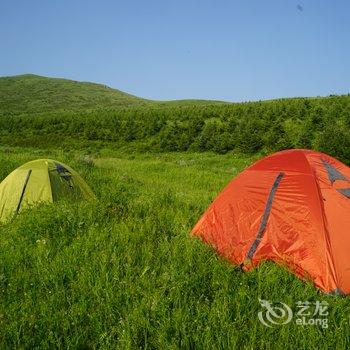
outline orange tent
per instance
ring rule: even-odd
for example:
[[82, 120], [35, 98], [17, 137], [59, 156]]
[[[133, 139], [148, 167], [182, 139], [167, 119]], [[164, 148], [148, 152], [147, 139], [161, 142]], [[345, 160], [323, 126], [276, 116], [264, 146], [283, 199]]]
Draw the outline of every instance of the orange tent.
[[192, 234], [200, 236], [204, 241], [214, 246], [218, 253], [237, 265], [241, 265], [244, 270], [249, 270], [264, 260], [270, 260], [285, 265], [299, 277], [311, 279], [317, 287], [328, 293], [337, 294], [350, 294], [350, 168], [330, 156], [310, 150], [288, 150], [273, 154], [251, 165], [230, 182], [214, 201], [193, 229]]

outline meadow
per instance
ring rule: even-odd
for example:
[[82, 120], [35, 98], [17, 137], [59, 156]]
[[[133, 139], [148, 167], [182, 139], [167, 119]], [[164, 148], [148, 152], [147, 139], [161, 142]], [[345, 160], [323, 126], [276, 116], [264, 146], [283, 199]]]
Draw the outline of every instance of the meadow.
[[[235, 103], [195, 100], [159, 102], [142, 99], [103, 85], [29, 75], [0, 78], [0, 181], [18, 166], [33, 159], [50, 158], [66, 163], [79, 172], [92, 188], [99, 200], [92, 202], [75, 202], [62, 201], [23, 212], [11, 222], [0, 226], [0, 349], [111, 349], [329, 349], [345, 349], [350, 347], [350, 304], [347, 298], [327, 296], [314, 288], [311, 282], [300, 280], [280, 266], [267, 262], [247, 274], [218, 256], [212, 248], [190, 235], [191, 229], [220, 190], [238, 173], [257, 159], [275, 151], [288, 148], [311, 148], [322, 151], [350, 164], [350, 95]], [[288, 324], [266, 327], [257, 316], [264, 310], [259, 299], [285, 303], [297, 314], [299, 301], [312, 305], [323, 301], [328, 303], [327, 327], [316, 325], [297, 325], [295, 317]]]
[[[74, 203], [62, 201], [23, 212], [13, 222], [0, 226], [0, 348], [87, 349], [93, 348], [108, 349], [268, 349], [272, 348], [289, 349], [344, 349], [350, 347], [350, 299], [321, 294], [309, 281], [301, 281], [283, 268], [272, 263], [265, 263], [247, 274], [222, 259], [209, 247], [196, 238], [191, 237], [190, 230], [219, 191], [239, 172], [262, 155], [249, 156], [231, 152], [222, 155], [206, 152], [152, 153], [102, 148], [88, 155], [85, 149], [62, 150], [51, 148], [26, 148], [2, 146], [0, 150], [0, 180], [19, 165], [36, 158], [53, 158], [69, 164], [83, 176], [96, 194], [99, 201]], [[295, 312], [297, 301], [310, 302], [325, 301], [329, 304], [328, 328], [312, 325], [301, 326], [294, 322], [269, 328], [261, 324], [257, 315], [261, 309], [259, 298], [288, 304]]]

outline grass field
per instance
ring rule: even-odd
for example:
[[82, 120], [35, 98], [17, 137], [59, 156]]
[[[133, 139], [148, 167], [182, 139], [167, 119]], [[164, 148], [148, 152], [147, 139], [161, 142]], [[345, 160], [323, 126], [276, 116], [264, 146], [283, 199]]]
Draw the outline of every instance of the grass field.
[[116, 109], [125, 107], [140, 106], [148, 107], [173, 106], [214, 105], [229, 104], [221, 101], [195, 100], [154, 101], [141, 98], [107, 86], [102, 84], [87, 82], [76, 81], [67, 79], [46, 77], [32, 74], [25, 74], [16, 76], [0, 77], [0, 113], [14, 115], [18, 114], [23, 115], [32, 115], [55, 112], [63, 113], [68, 111], [81, 112], [85, 112], [96, 109], [101, 110], [108, 108]]
[[[85, 159], [83, 151], [64, 152], [53, 150], [2, 148], [0, 155], [0, 179], [24, 162], [37, 158], [50, 157], [70, 164], [87, 180], [100, 201], [92, 203], [72, 203], [62, 202], [52, 205], [44, 205], [21, 214], [11, 223], [0, 227], [0, 348], [37, 348], [86, 349], [90, 348], [145, 349], [250, 349], [254, 348], [307, 349], [344, 349], [350, 347], [350, 299], [323, 295], [308, 282], [301, 281], [282, 268], [268, 262], [246, 274], [218, 257], [212, 249], [189, 235], [190, 230], [210, 202], [229, 180], [258, 157], [242, 157], [229, 153], [224, 155], [185, 153], [143, 154], [103, 150], [93, 156], [93, 163]], [[325, 301], [329, 303], [328, 327], [297, 325], [293, 322], [269, 328], [260, 323], [257, 314], [261, 310], [258, 298], [287, 303], [296, 312], [296, 301]]]
[[9, 77], [0, 77], [0, 94], [1, 98], [0, 105], [0, 111], [4, 113], [19, 114], [23, 113], [32, 114], [56, 111], [73, 110], [75, 111], [93, 109], [99, 106], [99, 108], [125, 106], [147, 103], [146, 100], [136, 97], [115, 89], [110, 88], [104, 85], [85, 82], [79, 82], [65, 79], [44, 77], [31, 74]]

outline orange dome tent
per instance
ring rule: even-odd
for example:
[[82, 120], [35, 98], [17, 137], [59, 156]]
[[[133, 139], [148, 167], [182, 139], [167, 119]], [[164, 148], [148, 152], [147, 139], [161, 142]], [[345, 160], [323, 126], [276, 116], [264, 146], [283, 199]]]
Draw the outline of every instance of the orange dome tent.
[[214, 201], [193, 229], [192, 234], [200, 236], [204, 241], [214, 246], [218, 253], [233, 263], [242, 266], [245, 271], [257, 266], [262, 260], [270, 260], [285, 265], [301, 278], [310, 278], [317, 287], [328, 293], [337, 294], [350, 294], [350, 168], [330, 156], [310, 150], [288, 150], [273, 154], [251, 165], [230, 182]]

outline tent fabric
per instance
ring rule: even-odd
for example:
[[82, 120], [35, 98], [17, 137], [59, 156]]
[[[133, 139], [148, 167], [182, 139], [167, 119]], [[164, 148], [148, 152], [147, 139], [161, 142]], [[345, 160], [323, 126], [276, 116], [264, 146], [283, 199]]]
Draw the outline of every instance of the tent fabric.
[[35, 204], [42, 202], [54, 202], [62, 198], [68, 198], [74, 200], [95, 198], [93, 192], [81, 177], [73, 169], [66, 165], [57, 161], [48, 159], [39, 159], [27, 163], [21, 166], [8, 175], [0, 184], [0, 222], [5, 222], [14, 217], [18, 212]]
[[[192, 230], [192, 234], [200, 237], [215, 248], [218, 253], [236, 265], [241, 265], [244, 270], [250, 270], [265, 260], [271, 260], [285, 266], [301, 278], [313, 280], [315, 286], [328, 293], [350, 294], [350, 200], [349, 196], [350, 184], [350, 168], [339, 161], [325, 154], [309, 150], [288, 150], [279, 152], [258, 161], [239, 174], [216, 198]], [[280, 182], [276, 185], [278, 176]]]

